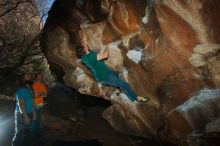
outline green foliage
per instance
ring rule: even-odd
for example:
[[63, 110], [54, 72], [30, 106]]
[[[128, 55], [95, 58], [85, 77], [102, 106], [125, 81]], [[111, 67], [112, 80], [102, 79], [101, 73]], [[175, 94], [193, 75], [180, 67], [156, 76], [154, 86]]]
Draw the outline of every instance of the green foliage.
[[44, 78], [44, 82], [46, 83], [47, 87], [51, 87], [52, 85], [56, 80], [55, 76], [50, 70], [49, 64], [48, 64], [46, 59], [45, 58], [41, 60], [40, 60], [29, 65], [29, 72], [33, 74], [33, 78], [35, 74], [39, 72], [41, 72], [43, 74]]

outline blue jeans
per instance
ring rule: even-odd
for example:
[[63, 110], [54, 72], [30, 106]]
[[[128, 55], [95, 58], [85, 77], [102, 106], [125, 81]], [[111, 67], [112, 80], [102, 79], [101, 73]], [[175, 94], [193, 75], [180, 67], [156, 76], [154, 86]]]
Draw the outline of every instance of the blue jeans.
[[[15, 134], [12, 141], [12, 146], [29, 146], [31, 142], [31, 123], [27, 125], [27, 124], [24, 123], [24, 119], [22, 114], [21, 113], [16, 111], [15, 114]], [[32, 113], [31, 113], [27, 115], [30, 117], [28, 118], [32, 119]]]
[[133, 101], [137, 99], [137, 96], [134, 91], [133, 91], [128, 83], [121, 79], [119, 77], [115, 72], [111, 71], [109, 75], [106, 77], [107, 78], [100, 81], [100, 82], [104, 84], [113, 86], [118, 87], [125, 92], [125, 93], [131, 101]]
[[36, 138], [40, 138], [41, 134], [41, 109], [36, 109], [36, 119], [33, 121], [31, 129], [32, 131], [32, 135]]

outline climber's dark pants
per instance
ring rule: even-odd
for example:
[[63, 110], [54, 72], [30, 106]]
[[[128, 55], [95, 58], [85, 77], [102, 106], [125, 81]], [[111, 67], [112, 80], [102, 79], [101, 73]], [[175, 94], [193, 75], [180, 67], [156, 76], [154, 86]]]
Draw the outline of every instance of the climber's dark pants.
[[33, 121], [32, 125], [31, 129], [32, 127], [32, 135], [36, 138], [40, 138], [41, 136], [41, 109], [40, 108], [36, 108], [36, 116], [37, 116], [35, 120]]
[[[23, 116], [21, 113], [16, 111], [15, 114], [15, 134], [12, 141], [12, 146], [29, 146], [31, 142], [31, 124], [28, 125], [24, 123]], [[28, 118], [32, 119], [32, 113], [31, 113], [27, 115], [30, 117]]]
[[118, 87], [125, 92], [125, 93], [131, 101], [132, 101], [136, 100], [137, 96], [134, 91], [133, 91], [128, 83], [121, 79], [119, 77], [116, 73], [112, 72], [106, 77], [106, 79], [99, 81], [104, 84], [113, 86]]

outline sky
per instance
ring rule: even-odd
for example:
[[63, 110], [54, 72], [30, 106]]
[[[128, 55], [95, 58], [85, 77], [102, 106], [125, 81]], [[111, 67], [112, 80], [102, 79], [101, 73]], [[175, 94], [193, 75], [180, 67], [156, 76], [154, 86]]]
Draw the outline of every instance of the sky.
[[53, 3], [54, 0], [47, 0], [47, 7], [49, 7], [50, 8]]
[[[54, 1], [55, 0], [45, 0], [45, 5], [43, 7], [42, 6], [38, 6], [40, 12], [42, 18], [43, 13], [44, 14], [48, 12], [46, 11], [49, 11]], [[46, 22], [47, 16], [44, 16], [43, 19], [43, 23], [45, 23]], [[39, 1], [42, 1], [40, 0], [35, 0], [35, 1], [38, 5]], [[41, 7], [40, 9], [39, 7], [40, 7]]]

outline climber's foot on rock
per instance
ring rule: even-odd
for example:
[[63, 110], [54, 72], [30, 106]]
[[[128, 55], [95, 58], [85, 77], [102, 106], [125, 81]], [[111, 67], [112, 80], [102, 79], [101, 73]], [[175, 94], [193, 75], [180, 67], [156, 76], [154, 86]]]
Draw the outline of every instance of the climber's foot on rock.
[[141, 96], [137, 96], [137, 102], [145, 102], [149, 101], [149, 98]]

